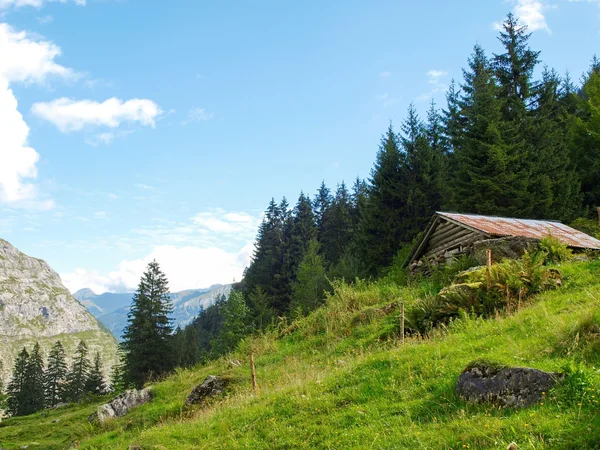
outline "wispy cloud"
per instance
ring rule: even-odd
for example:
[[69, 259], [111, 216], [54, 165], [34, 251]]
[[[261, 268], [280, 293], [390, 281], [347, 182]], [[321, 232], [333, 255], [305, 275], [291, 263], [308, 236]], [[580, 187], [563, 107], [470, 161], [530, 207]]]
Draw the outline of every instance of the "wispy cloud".
[[388, 71], [384, 71], [380, 73], [380, 78], [384, 78], [382, 79], [388, 78], [392, 76], [392, 73]]
[[393, 97], [388, 93], [387, 92], [383, 94], [378, 96], [377, 99], [383, 103], [383, 106], [387, 107], [388, 106], [392, 106], [399, 103], [401, 98], [397, 97]]
[[204, 108], [195, 107], [189, 110], [186, 120], [183, 121], [184, 126], [185, 125], [196, 122], [208, 121], [214, 117], [212, 113], [207, 112]]
[[155, 186], [154, 188], [153, 186], [141, 183], [138, 183], [134, 185], [136, 188], [144, 190], [155, 190]]
[[133, 133], [135, 130], [123, 130], [116, 132], [106, 132], [97, 134], [85, 139], [85, 142], [89, 145], [96, 147], [102, 144], [105, 145], [109, 145], [117, 138], [121, 138]]
[[418, 96], [416, 100], [422, 102], [431, 100], [435, 95], [446, 90], [448, 86], [443, 80], [444, 78], [448, 76], [448, 72], [443, 70], [431, 69], [426, 74], [427, 79], [427, 83], [433, 86], [431, 90]]

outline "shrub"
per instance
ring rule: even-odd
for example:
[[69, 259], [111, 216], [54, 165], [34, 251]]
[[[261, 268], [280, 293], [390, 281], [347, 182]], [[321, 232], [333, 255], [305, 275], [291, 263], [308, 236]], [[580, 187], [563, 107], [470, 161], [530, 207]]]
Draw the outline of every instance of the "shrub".
[[555, 264], [569, 260], [572, 256], [572, 252], [566, 245], [552, 235], [549, 235], [540, 240], [539, 244], [538, 251], [544, 254], [545, 260], [546, 263]]

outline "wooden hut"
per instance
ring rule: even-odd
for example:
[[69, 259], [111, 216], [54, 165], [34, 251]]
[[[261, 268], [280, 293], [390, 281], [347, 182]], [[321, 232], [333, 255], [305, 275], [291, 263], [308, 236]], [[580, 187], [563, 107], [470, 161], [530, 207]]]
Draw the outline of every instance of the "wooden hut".
[[518, 255], [520, 248], [523, 252], [528, 245], [538, 241], [546, 236], [551, 235], [573, 249], [589, 249], [600, 250], [600, 241], [580, 231], [574, 229], [557, 221], [535, 220], [436, 212], [423, 234], [405, 263], [412, 271], [425, 264], [438, 265], [464, 254], [475, 256], [479, 247], [492, 247], [499, 243], [506, 249]]

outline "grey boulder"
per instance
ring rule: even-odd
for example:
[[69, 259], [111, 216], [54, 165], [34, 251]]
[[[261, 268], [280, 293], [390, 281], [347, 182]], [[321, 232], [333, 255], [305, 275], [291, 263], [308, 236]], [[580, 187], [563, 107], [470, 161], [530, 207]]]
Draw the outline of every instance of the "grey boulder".
[[106, 404], [99, 406], [97, 410], [90, 418], [91, 422], [97, 421], [97, 422], [102, 423], [109, 419], [123, 416], [128, 413], [131, 409], [148, 402], [152, 397], [152, 390], [150, 386], [141, 390], [130, 389], [132, 390], [127, 390]]
[[189, 405], [201, 404], [208, 398], [214, 397], [223, 393], [228, 384], [228, 380], [222, 377], [211, 375], [209, 375], [201, 384], [194, 388], [187, 398], [184, 404]]
[[485, 363], [474, 363], [465, 369], [459, 377], [456, 387], [458, 395], [468, 401], [476, 403], [490, 403], [502, 407], [526, 407], [539, 402], [543, 399], [544, 393], [553, 388], [562, 377], [561, 374], [545, 372], [537, 369], [517, 367], [515, 368], [501, 367]]

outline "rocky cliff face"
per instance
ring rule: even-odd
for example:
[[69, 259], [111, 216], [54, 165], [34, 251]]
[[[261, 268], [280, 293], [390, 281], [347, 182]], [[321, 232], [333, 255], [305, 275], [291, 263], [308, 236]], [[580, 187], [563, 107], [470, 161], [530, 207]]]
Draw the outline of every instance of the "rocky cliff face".
[[112, 335], [76, 300], [62, 284], [60, 277], [42, 260], [27, 256], [5, 241], [0, 239], [0, 360], [2, 364], [0, 368], [0, 378], [6, 382], [10, 376], [16, 354], [25, 346], [30, 349], [35, 342], [39, 342], [46, 356], [49, 349], [56, 340], [60, 340], [65, 347], [68, 357], [71, 357], [78, 342], [83, 339], [89, 347], [90, 358], [99, 350], [104, 360], [106, 378], [110, 375], [110, 367], [114, 364], [116, 357], [116, 342]]

